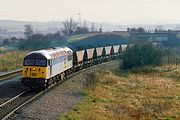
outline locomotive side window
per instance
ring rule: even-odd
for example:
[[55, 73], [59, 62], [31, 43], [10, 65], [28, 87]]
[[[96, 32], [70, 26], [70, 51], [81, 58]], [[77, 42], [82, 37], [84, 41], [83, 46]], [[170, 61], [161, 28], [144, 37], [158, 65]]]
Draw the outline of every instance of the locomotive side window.
[[46, 66], [46, 60], [38, 59], [35, 60], [35, 65], [38, 66]]
[[24, 61], [24, 65], [29, 66], [30, 66], [34, 65], [34, 59], [25, 59]]

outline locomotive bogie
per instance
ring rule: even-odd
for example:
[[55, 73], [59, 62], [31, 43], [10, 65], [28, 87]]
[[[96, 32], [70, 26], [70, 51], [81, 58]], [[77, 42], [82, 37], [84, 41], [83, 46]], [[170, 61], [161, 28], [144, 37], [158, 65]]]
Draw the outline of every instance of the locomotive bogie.
[[31, 89], [35, 89], [38, 90], [39, 89], [40, 90], [46, 88], [46, 86], [47, 80], [43, 78], [22, 78], [22, 82], [24, 85], [25, 86]]

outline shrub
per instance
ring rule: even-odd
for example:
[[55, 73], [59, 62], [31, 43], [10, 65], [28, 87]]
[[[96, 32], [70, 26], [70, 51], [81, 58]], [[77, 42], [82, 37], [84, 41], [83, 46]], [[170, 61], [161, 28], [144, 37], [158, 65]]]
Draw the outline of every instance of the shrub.
[[52, 47], [62, 46], [66, 44], [66, 41], [64, 37], [59, 33], [54, 33], [56, 34], [49, 34], [45, 35], [41, 34], [33, 34], [30, 39], [24, 39], [20, 41], [22, 42], [20, 42], [18, 47], [20, 48], [18, 49], [32, 50], [43, 49], [47, 48]]
[[95, 77], [95, 74], [91, 73], [87, 74], [87, 77], [84, 82], [84, 85], [88, 88], [94, 91], [97, 85], [98, 81]]
[[44, 35], [40, 34], [34, 34], [31, 39], [27, 40], [25, 40], [20, 44], [19, 48], [22, 49], [30, 49], [28, 50], [38, 49], [47, 48], [49, 46], [50, 42]]
[[160, 65], [163, 57], [164, 55], [164, 51], [159, 48], [157, 48], [150, 43], [145, 43], [147, 42], [139, 44], [135, 44], [131, 47], [128, 47], [124, 53], [122, 58], [123, 60], [122, 68], [127, 69], [135, 68], [136, 67], [149, 66], [153, 65], [152, 66]]
[[7, 49], [3, 47], [0, 47], [0, 54], [3, 53], [7, 52]]

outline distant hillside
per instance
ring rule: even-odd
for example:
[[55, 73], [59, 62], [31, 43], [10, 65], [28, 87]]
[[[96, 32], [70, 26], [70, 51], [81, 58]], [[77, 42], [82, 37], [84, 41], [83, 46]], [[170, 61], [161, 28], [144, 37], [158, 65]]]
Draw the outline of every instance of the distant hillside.
[[[24, 21], [6, 20], [0, 20], [0, 37], [4, 37], [21, 36], [19, 37], [23, 36], [24, 29], [24, 25], [26, 24], [30, 24], [33, 26], [35, 34], [36, 33], [43, 33], [45, 34], [50, 33], [54, 33], [62, 29], [63, 26], [62, 21], [52, 21], [44, 22], [28, 21]], [[112, 23], [98, 22], [94, 22], [87, 21], [87, 25], [90, 29], [93, 22], [93, 24], [94, 24], [96, 29], [99, 30], [99, 28], [102, 28], [102, 31], [105, 32], [120, 31], [124, 31], [128, 29], [126, 28], [131, 28], [136, 27], [134, 28], [142, 27], [146, 29], [147, 30], [152, 30], [156, 28], [158, 27], [156, 26], [160, 26], [163, 28], [167, 30], [168, 29], [176, 30], [180, 29], [180, 24], [167, 24], [163, 23], [161, 24], [157, 23], [139, 24], [123, 24]], [[5, 32], [2, 32], [3, 31]]]
[[[0, 29], [7, 29], [7, 30], [12, 32], [13, 30], [13, 32], [22, 31], [20, 32], [24, 31], [24, 25], [27, 24], [31, 24], [33, 26], [34, 30], [38, 32], [39, 31], [47, 33], [52, 33], [53, 31], [53, 33], [59, 30], [63, 27], [62, 21], [54, 21], [44, 22], [28, 21], [23, 21], [7, 20], [0, 20]], [[118, 24], [105, 23], [97, 22], [93, 22], [93, 23], [95, 26], [97, 30], [101, 27], [102, 27], [103, 31], [116, 31], [121, 29], [122, 28], [117, 25]], [[92, 22], [88, 21], [87, 22], [87, 26], [90, 28], [92, 24]]]
[[111, 45], [122, 44], [126, 44], [128, 41], [127, 37], [124, 35], [117, 34], [113, 33], [98, 33], [94, 34], [90, 33], [92, 34], [84, 34], [76, 36], [74, 36], [70, 37], [68, 41], [69, 43], [69, 47], [70, 47], [75, 50], [77, 50], [87, 48], [99, 47], [104, 46]]
[[49, 22], [42, 22], [26, 21], [21, 21], [5, 20], [0, 20], [0, 28], [3, 29], [8, 29], [6, 30], [15, 32], [19, 31], [23, 32], [24, 30], [24, 25], [27, 24], [31, 24], [33, 27], [35, 32], [39, 32], [40, 31], [44, 33], [49, 33], [56, 32], [62, 28], [62, 22], [58, 22], [57, 20], [57, 22], [53, 21]]

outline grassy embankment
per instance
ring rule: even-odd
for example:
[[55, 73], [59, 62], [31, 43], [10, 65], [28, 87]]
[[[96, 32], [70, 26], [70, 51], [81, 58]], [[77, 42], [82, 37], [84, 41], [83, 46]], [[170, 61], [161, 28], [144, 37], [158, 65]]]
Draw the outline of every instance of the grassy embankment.
[[68, 39], [68, 44], [72, 49], [79, 50], [79, 49], [92, 48], [102, 46], [115, 45], [120, 44], [124, 44], [128, 42], [127, 35], [125, 35], [114, 33], [88, 33], [90, 34], [85, 34], [77, 35], [73, 36]]
[[24, 57], [28, 52], [29, 51], [8, 51], [10, 52], [1, 53], [0, 56], [0, 72], [4, 72], [18, 69], [22, 67], [23, 56]]
[[64, 120], [134, 120], [145, 119], [150, 120], [152, 119], [169, 120], [173, 119], [178, 120], [180, 119], [180, 108], [179, 110], [180, 102], [180, 66], [176, 67], [177, 66], [170, 66], [151, 68], [146, 68], [142, 70], [146, 72], [142, 72], [141, 73], [142, 69], [136, 70], [132, 72], [128, 71], [128, 72], [119, 71], [116, 63], [112, 68], [107, 70], [103, 70], [93, 74], [88, 75], [88, 78], [86, 82], [87, 86], [85, 90], [85, 95], [83, 100], [75, 106], [72, 110], [68, 112], [63, 114], [59, 119]]
[[88, 34], [83, 34], [71, 36], [68, 40], [69, 43], [78, 41], [83, 40], [89, 37], [95, 36], [97, 34], [90, 33]]

